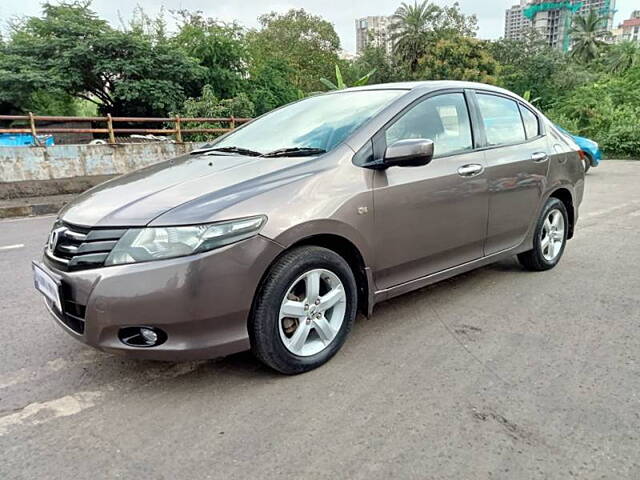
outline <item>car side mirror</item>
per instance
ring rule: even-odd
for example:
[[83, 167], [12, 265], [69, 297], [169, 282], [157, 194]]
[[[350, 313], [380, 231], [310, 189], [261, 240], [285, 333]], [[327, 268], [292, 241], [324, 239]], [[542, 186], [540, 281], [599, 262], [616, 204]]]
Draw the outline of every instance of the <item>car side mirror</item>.
[[392, 166], [411, 167], [427, 165], [433, 159], [434, 151], [434, 144], [432, 140], [426, 139], [407, 139], [400, 140], [387, 147], [384, 156], [384, 165], [388, 167]]

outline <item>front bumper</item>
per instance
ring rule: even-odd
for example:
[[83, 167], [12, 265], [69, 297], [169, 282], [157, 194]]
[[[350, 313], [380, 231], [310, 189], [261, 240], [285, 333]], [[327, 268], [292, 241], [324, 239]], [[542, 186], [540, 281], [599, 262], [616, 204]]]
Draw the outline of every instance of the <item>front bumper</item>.
[[[59, 271], [45, 256], [44, 267], [61, 283], [62, 313], [45, 300], [52, 317], [73, 337], [98, 349], [137, 358], [174, 361], [214, 358], [249, 349], [247, 322], [254, 296], [263, 274], [282, 249], [278, 244], [260, 235], [204, 254], [173, 259], [71, 272]], [[118, 337], [119, 329], [128, 326], [151, 326], [162, 329], [168, 335], [167, 342], [155, 347], [130, 347], [121, 342]]]

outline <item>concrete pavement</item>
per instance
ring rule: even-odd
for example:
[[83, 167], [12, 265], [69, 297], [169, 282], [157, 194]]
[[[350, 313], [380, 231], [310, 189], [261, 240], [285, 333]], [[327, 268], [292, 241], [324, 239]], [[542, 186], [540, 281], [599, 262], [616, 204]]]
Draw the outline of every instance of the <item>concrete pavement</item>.
[[33, 291], [29, 261], [39, 255], [53, 217], [0, 221], [0, 479], [205, 478], [219, 479], [284, 478], [426, 479], [640, 478], [640, 162], [606, 161], [588, 174], [586, 198], [577, 230], [558, 268], [546, 273], [526, 273], [513, 261], [504, 261], [378, 305], [372, 319], [359, 319], [343, 350], [328, 365], [302, 376], [284, 377], [265, 369], [247, 353], [209, 362], [166, 364], [126, 360], [88, 349], [70, 338], [48, 318], [38, 294]]

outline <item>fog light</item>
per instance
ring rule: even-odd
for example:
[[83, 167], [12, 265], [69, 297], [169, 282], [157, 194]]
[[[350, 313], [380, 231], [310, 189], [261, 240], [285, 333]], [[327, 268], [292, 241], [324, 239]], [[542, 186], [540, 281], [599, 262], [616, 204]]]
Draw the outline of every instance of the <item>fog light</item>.
[[122, 343], [128, 346], [135, 347], [140, 347], [144, 348], [149, 347], [155, 347], [164, 343], [167, 339], [167, 334], [162, 330], [155, 327], [143, 326], [135, 326], [133, 327], [124, 327], [119, 330], [118, 337]]
[[141, 328], [140, 331], [144, 341], [147, 345], [151, 346], [156, 344], [158, 340], [158, 336], [153, 330], [146, 328]]

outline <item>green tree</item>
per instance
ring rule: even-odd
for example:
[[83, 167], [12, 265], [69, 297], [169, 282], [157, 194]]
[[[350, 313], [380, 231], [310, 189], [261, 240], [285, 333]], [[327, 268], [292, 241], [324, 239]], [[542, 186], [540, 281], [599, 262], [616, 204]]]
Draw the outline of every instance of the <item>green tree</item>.
[[293, 68], [284, 59], [278, 58], [270, 58], [255, 66], [250, 67], [249, 77], [245, 85], [245, 89], [246, 93], [253, 103], [255, 107], [255, 114], [260, 115], [280, 106], [294, 101], [303, 97], [304, 93], [293, 85], [290, 80], [294, 73]]
[[247, 55], [243, 29], [235, 23], [227, 24], [203, 16], [201, 12], [192, 13], [182, 9], [178, 14], [179, 18], [178, 32], [170, 43], [197, 61], [199, 65], [205, 68], [205, 81], [219, 97], [231, 97], [237, 94], [241, 89], [242, 80], [246, 75]]
[[163, 115], [182, 104], [187, 97], [199, 93], [204, 79], [204, 68], [163, 39], [136, 30], [124, 31], [114, 29], [92, 11], [88, 1], [75, 1], [56, 4], [44, 3], [42, 17], [28, 17], [12, 27], [0, 68], [0, 89], [4, 98], [12, 98], [24, 107], [28, 103], [24, 97], [31, 97], [33, 92], [45, 90], [54, 93], [62, 93], [95, 103], [101, 111], [121, 115]]
[[95, 55], [83, 71], [86, 76], [84, 84], [90, 95], [81, 91], [77, 96], [91, 100], [94, 95], [100, 100], [100, 110], [118, 115], [152, 115], [161, 116], [181, 105], [187, 97], [200, 92], [202, 84], [206, 77], [206, 71], [193, 60], [167, 43], [154, 44], [148, 37], [134, 34], [115, 31], [102, 37], [100, 44], [94, 46]]
[[419, 61], [419, 72], [424, 79], [433, 80], [455, 80], [474, 81], [492, 84], [496, 83], [496, 77], [499, 67], [498, 62], [493, 58], [487, 42], [468, 37], [450, 38], [446, 37], [439, 40], [433, 45], [429, 47], [426, 53]]
[[[529, 90], [531, 98], [539, 98], [542, 105], [548, 105], [554, 101], [557, 93], [556, 83], [558, 79], [555, 75], [564, 71], [571, 66], [568, 59], [560, 52], [551, 48], [545, 40], [539, 33], [532, 29], [526, 33], [522, 39], [518, 40], [502, 39], [491, 43], [490, 48], [493, 56], [500, 65], [497, 81], [498, 85], [522, 95]], [[567, 80], [580, 80], [579, 76]]]
[[605, 43], [604, 38], [607, 33], [603, 30], [607, 20], [594, 9], [591, 9], [587, 15], [579, 15], [575, 17], [570, 31], [570, 35], [573, 42], [573, 46], [571, 52], [571, 56], [586, 63], [598, 58]]
[[619, 74], [625, 72], [630, 69], [640, 65], [640, 46], [638, 43], [630, 41], [625, 41], [611, 47], [608, 53], [608, 62], [611, 72]]
[[[75, 3], [57, 6], [45, 4], [43, 8], [43, 18], [31, 17], [15, 20], [10, 24], [8, 36], [4, 43], [0, 57], [0, 102], [6, 104], [4, 108], [19, 112], [28, 111], [32, 106], [32, 98], [36, 93], [43, 95], [46, 91], [49, 96], [67, 94], [74, 84], [74, 79], [66, 75], [67, 68], [75, 59], [57, 52], [72, 49], [78, 49], [77, 45], [81, 40], [89, 42], [107, 31], [108, 25], [88, 9], [88, 4]], [[67, 42], [66, 46], [61, 45], [62, 41]]]
[[455, 37], [459, 36], [468, 37], [475, 37], [478, 28], [476, 15], [465, 15], [461, 10], [458, 2], [454, 2], [453, 5], [441, 7], [433, 22], [432, 29], [439, 36], [450, 36]]
[[394, 54], [399, 61], [408, 66], [410, 72], [414, 73], [417, 69], [419, 60], [423, 57], [426, 51], [428, 42], [428, 33], [430, 30], [430, 25], [439, 11], [439, 7], [425, 0], [418, 4], [416, 0], [413, 5], [403, 2], [392, 17], [392, 38], [394, 45]]
[[332, 24], [323, 18], [309, 14], [302, 9], [298, 10], [293, 9], [283, 14], [273, 12], [259, 17], [260, 29], [248, 32], [247, 37], [251, 63], [259, 69], [260, 65], [273, 59], [279, 59], [288, 63], [291, 68], [289, 79], [295, 88], [305, 92], [310, 92], [319, 90], [321, 86], [319, 78], [330, 76], [338, 59], [340, 44], [339, 38]]
[[415, 0], [413, 4], [403, 2], [392, 17], [392, 39], [394, 43], [394, 54], [400, 63], [406, 65], [411, 73], [416, 72], [420, 58], [424, 56], [429, 45], [445, 37], [474, 36], [477, 29], [477, 19], [474, 15], [468, 16], [462, 13], [457, 2], [448, 7], [441, 7], [426, 0], [419, 2]]
[[40, 115], [58, 115], [73, 116], [79, 114], [79, 109], [77, 103], [77, 99], [67, 94], [58, 92], [50, 92], [46, 90], [38, 90], [32, 94], [24, 106], [26, 111], [35, 112]]
[[161, 8], [160, 14], [156, 17], [152, 17], [145, 12], [142, 6], [138, 5], [133, 9], [132, 18], [126, 21], [120, 16], [121, 31], [129, 31], [154, 38], [156, 42], [162, 42], [167, 40], [168, 36], [164, 7]]
[[374, 72], [370, 78], [370, 83], [374, 84], [391, 82], [401, 80], [402, 76], [392, 62], [384, 47], [372, 45], [368, 45], [358, 57], [348, 66], [350, 70], [349, 77], [355, 79], [360, 78], [373, 70]]

